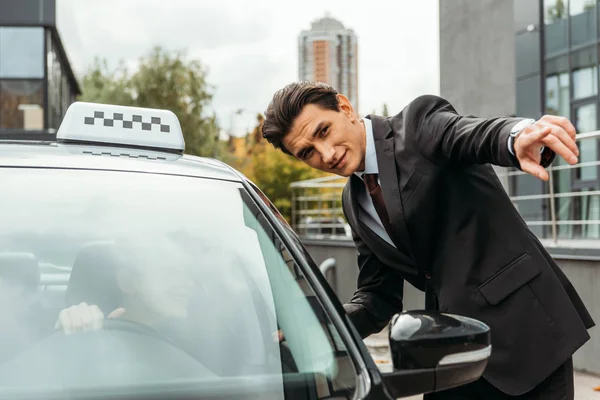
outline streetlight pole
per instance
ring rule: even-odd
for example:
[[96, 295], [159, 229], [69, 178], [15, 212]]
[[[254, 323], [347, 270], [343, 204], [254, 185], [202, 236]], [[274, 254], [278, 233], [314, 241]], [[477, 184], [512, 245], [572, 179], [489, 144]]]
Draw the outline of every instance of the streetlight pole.
[[[246, 110], [242, 108], [239, 108], [239, 109], [232, 111], [230, 115], [229, 124], [229, 136], [233, 136], [233, 127], [234, 117], [235, 115], [239, 115]], [[215, 139], [215, 143], [213, 147], [213, 158], [217, 159], [218, 155], [220, 140], [220, 130], [217, 130]]]
[[240, 115], [246, 110], [242, 108], [239, 108], [231, 113], [230, 118], [230, 135], [233, 136], [233, 128], [234, 116], [236, 115]]

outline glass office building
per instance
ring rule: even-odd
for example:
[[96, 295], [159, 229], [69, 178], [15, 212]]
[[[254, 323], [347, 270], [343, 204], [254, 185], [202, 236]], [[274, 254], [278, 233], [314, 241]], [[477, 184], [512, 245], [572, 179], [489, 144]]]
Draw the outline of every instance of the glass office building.
[[600, 39], [598, 0], [515, 0], [514, 5], [515, 27], [516, 95], [516, 115], [538, 118], [544, 114], [565, 116], [572, 121], [581, 137], [578, 143], [581, 151], [579, 165], [575, 168], [568, 167], [562, 159], [557, 159], [553, 167], [551, 184], [544, 183], [532, 177], [512, 171], [509, 175], [509, 191], [517, 207], [536, 234], [542, 238], [567, 239], [600, 239], [600, 205], [599, 144], [597, 135], [600, 107], [599, 98], [598, 63]]
[[56, 27], [56, 0], [0, 0], [0, 134], [10, 135], [31, 133], [44, 134], [53, 133], [57, 130], [68, 107], [80, 92], [77, 81], [69, 63]]

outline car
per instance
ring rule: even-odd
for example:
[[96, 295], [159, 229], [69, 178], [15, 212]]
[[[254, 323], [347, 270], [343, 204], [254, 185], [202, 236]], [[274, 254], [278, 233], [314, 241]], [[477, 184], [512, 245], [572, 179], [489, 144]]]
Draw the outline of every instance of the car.
[[427, 311], [406, 311], [393, 316], [388, 332], [394, 370], [381, 373], [344, 311], [342, 305], [291, 227], [260, 189], [236, 170], [217, 160], [185, 155], [183, 136], [178, 119], [171, 111], [77, 102], [70, 106], [54, 139], [33, 141], [12, 139], [0, 141], [0, 184], [3, 202], [0, 211], [0, 296], [2, 300], [0, 343], [0, 398], [51, 399], [55, 398], [284, 399], [388, 399], [442, 390], [479, 379], [491, 352], [489, 327], [478, 321], [460, 316]]

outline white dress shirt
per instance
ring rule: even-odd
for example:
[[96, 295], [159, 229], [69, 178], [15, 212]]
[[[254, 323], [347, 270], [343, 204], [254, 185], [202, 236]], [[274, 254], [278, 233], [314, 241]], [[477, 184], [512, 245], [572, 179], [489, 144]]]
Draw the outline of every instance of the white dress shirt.
[[[363, 189], [357, 193], [357, 200], [358, 204], [361, 209], [359, 216], [360, 221], [364, 223], [386, 242], [395, 247], [390, 237], [386, 231], [377, 213], [370, 195], [365, 185], [363, 183]], [[378, 174], [379, 172], [373, 133], [372, 127], [372, 123], [370, 119], [363, 119], [365, 127], [366, 141], [365, 164], [365, 170], [354, 173], [362, 179], [363, 174], [367, 173], [374, 174]]]

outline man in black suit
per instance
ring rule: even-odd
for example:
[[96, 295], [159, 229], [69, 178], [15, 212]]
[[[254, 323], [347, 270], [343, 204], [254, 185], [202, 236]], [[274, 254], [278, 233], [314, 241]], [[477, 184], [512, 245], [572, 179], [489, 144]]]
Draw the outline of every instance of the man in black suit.
[[354, 234], [359, 266], [358, 289], [345, 309], [362, 337], [381, 331], [393, 314], [401, 311], [404, 279], [428, 294], [426, 307], [472, 317], [487, 323], [492, 329], [492, 355], [482, 379], [466, 386], [429, 396], [436, 399], [573, 399], [572, 354], [589, 339], [588, 329], [595, 324], [572, 285], [519, 215], [490, 165], [514, 166], [545, 181], [550, 177], [545, 169], [557, 154], [571, 164], [576, 164], [579, 152], [575, 142], [575, 129], [566, 118], [546, 115], [538, 121], [507, 117], [484, 119], [458, 115], [449, 102], [437, 96], [422, 96], [414, 100], [397, 115], [389, 118], [370, 116], [360, 120], [347, 98], [327, 85], [311, 82], [291, 83], [275, 94], [266, 112], [263, 135], [270, 143], [314, 168], [350, 178], [343, 192], [343, 209]]

